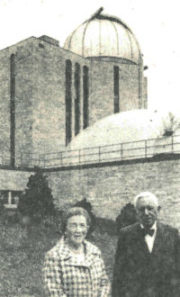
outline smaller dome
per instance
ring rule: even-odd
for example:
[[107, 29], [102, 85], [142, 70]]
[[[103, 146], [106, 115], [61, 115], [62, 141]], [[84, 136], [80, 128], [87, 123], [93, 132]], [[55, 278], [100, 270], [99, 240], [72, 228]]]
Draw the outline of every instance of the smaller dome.
[[[146, 156], [150, 157], [164, 153], [179, 153], [180, 133], [180, 114], [154, 112], [146, 110], [135, 110], [112, 115], [101, 120], [83, 131], [73, 139], [67, 149], [67, 153], [75, 163], [81, 160], [81, 163], [86, 162], [84, 163], [103, 162], [113, 160], [125, 160], [137, 158], [142, 158]], [[168, 134], [173, 130], [173, 147], [171, 134]]]
[[65, 41], [64, 48], [71, 51], [84, 57], [116, 57], [136, 63], [138, 63], [141, 58], [141, 54], [140, 50], [139, 45], [133, 33], [127, 25], [119, 19], [114, 17], [101, 14], [102, 8], [100, 8], [93, 16], [82, 24], [76, 29], [72, 33]]
[[121, 143], [132, 142], [146, 139], [159, 137], [161, 135], [162, 127], [162, 116], [159, 115], [159, 113], [141, 109], [142, 110], [136, 110], [118, 113], [111, 115], [100, 120], [93, 125], [84, 130], [78, 135], [73, 139], [69, 146], [73, 150], [92, 147], [103, 146]]
[[179, 111], [174, 112], [164, 111], [153, 111], [145, 109], [135, 110], [117, 113], [104, 118], [98, 121], [93, 125], [84, 130], [73, 139], [69, 145], [70, 149], [74, 150], [79, 149], [101, 146], [111, 145], [121, 143], [134, 142], [144, 140], [160, 138], [166, 135], [166, 131], [170, 131], [173, 130], [173, 134], [175, 137], [180, 134], [180, 115]]

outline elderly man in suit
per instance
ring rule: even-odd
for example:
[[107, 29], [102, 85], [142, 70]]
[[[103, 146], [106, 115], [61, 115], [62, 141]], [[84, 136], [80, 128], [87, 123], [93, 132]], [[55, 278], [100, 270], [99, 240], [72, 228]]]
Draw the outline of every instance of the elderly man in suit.
[[135, 197], [135, 205], [137, 216], [139, 222], [124, 228], [120, 230], [118, 244], [115, 258], [113, 282], [112, 289], [113, 297], [180, 297], [180, 239], [178, 234], [178, 230], [168, 225], [163, 224], [158, 221], [158, 215], [160, 208], [157, 197], [149, 192], [144, 192]]

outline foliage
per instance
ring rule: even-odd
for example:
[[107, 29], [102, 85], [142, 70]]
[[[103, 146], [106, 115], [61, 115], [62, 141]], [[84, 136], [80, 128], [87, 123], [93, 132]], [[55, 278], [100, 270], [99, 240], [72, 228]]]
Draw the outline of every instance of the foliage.
[[54, 209], [53, 198], [51, 191], [51, 189], [49, 188], [47, 179], [39, 169], [35, 174], [30, 176], [24, 193], [21, 195], [18, 207], [18, 209], [22, 215], [38, 218], [43, 218], [47, 215], [50, 215], [54, 213]]
[[[45, 227], [42, 223], [35, 226], [31, 226], [31, 232], [26, 235], [26, 230], [19, 224], [15, 224], [8, 226], [6, 226], [0, 222], [0, 231], [1, 235], [0, 248], [1, 252], [0, 257], [1, 272], [0, 277], [0, 297], [31, 296], [36, 297], [40, 297], [44, 296], [42, 280], [42, 270], [45, 253], [55, 245], [61, 235], [57, 234], [57, 223], [54, 217], [54, 223]], [[102, 252], [108, 274], [111, 280], [112, 274], [113, 262], [117, 239], [116, 236], [109, 235], [106, 233], [100, 233], [97, 229], [93, 234], [92, 242], [98, 246]]]
[[116, 219], [116, 223], [117, 233], [122, 228], [132, 224], [136, 222], [137, 221], [136, 212], [134, 205], [130, 203], [127, 203], [122, 209], [120, 213], [117, 217]]
[[0, 215], [3, 215], [4, 213], [5, 207], [4, 206], [4, 202], [5, 204], [3, 197], [0, 197]]
[[180, 128], [180, 122], [178, 118], [176, 118], [176, 116], [171, 112], [169, 112], [167, 117], [163, 122], [163, 136], [168, 136], [166, 137], [173, 135], [175, 131], [179, 128]]
[[100, 234], [102, 234], [106, 233], [110, 235], [115, 235], [116, 233], [116, 224], [113, 220], [106, 218], [102, 218], [98, 217], [97, 219], [96, 217], [96, 228]]
[[[95, 229], [99, 234], [104, 234], [115, 235], [116, 233], [116, 225], [114, 221], [110, 219], [97, 217], [94, 214], [92, 210], [92, 206], [91, 203], [86, 200], [86, 198], [85, 198], [80, 201], [77, 202], [74, 206], [82, 207], [87, 210], [91, 218], [91, 226], [88, 233], [88, 237], [92, 238], [90, 239], [94, 238], [94, 233]], [[93, 236], [89, 236], [91, 235], [92, 232], [93, 234]]]

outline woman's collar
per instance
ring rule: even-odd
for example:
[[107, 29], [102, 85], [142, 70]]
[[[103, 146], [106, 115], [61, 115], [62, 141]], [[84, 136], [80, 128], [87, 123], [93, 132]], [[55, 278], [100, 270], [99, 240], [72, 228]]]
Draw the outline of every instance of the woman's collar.
[[[70, 249], [68, 245], [65, 241], [64, 235], [59, 241], [57, 244], [58, 250], [59, 255], [61, 259], [68, 259], [72, 257], [72, 254]], [[100, 255], [101, 253], [99, 249], [94, 245], [88, 241], [86, 240], [84, 240], [83, 245], [84, 243], [86, 256], [87, 258], [90, 257], [92, 255]]]

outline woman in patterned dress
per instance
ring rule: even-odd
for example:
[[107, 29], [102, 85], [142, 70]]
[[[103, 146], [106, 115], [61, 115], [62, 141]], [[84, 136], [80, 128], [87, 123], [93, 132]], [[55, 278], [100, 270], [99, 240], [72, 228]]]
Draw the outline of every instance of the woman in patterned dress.
[[109, 296], [110, 285], [107, 277], [103, 260], [99, 249], [94, 245], [85, 239], [90, 225], [90, 218], [86, 210], [80, 207], [73, 207], [68, 210], [64, 217], [63, 223], [64, 235], [56, 245], [46, 254], [45, 259], [44, 270], [43, 268], [45, 289], [47, 296], [52, 297], [105, 297]]

